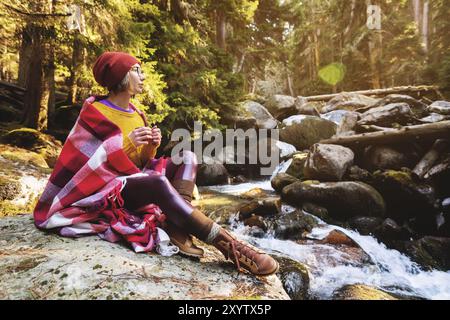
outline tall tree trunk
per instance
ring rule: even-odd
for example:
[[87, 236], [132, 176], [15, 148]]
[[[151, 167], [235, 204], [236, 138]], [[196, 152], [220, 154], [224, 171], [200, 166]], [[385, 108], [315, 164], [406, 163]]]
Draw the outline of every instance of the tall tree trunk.
[[31, 33], [33, 53], [31, 60], [29, 71], [29, 75], [27, 80], [25, 97], [24, 101], [25, 111], [23, 122], [25, 126], [36, 129], [40, 131], [44, 131], [47, 129], [48, 121], [48, 105], [50, 93], [50, 89], [48, 81], [48, 75], [49, 71], [48, 62], [48, 55], [46, 52], [44, 36], [46, 31], [44, 27], [36, 25], [32, 25], [31, 29]]
[[238, 60], [233, 68], [233, 73], [240, 73], [242, 71], [245, 60], [245, 58], [247, 53], [248, 52], [244, 51]]
[[216, 43], [221, 49], [226, 50], [226, 17], [225, 13], [217, 9], [216, 14]]
[[45, 80], [48, 84], [49, 95], [48, 102], [48, 120], [47, 127], [53, 127], [54, 123], [55, 113], [55, 71], [56, 68], [55, 63], [55, 55], [53, 43], [49, 45], [48, 52], [48, 59], [47, 66], [43, 67], [47, 69], [45, 72], [46, 79]]
[[[374, 29], [375, 30], [369, 30], [368, 46], [369, 56], [369, 62], [371, 73], [371, 81], [373, 89], [378, 89], [382, 87], [381, 78], [381, 70], [382, 48], [382, 31]], [[368, 6], [371, 4], [378, 5], [377, 1], [366, 0], [366, 5]]]
[[423, 5], [423, 14], [422, 33], [422, 40], [425, 51], [426, 52], [428, 52], [428, 29], [429, 23], [428, 25], [429, 13], [429, 2], [430, 1], [426, 0]]
[[[50, 80], [54, 66], [53, 58], [50, 53], [51, 44], [48, 38], [53, 36], [50, 29], [38, 21], [29, 23], [29, 28], [31, 39], [33, 53], [30, 61], [29, 74], [26, 84], [26, 90], [24, 102], [25, 111], [23, 119], [23, 123], [28, 127], [34, 128], [40, 131], [45, 131], [48, 127], [48, 109], [50, 97], [51, 85]], [[52, 11], [52, 1], [46, 0], [39, 0], [32, 4], [35, 6], [30, 9], [34, 12], [43, 13]]]
[[21, 44], [19, 52], [19, 61], [18, 80], [18, 84], [23, 87], [26, 87], [28, 77], [29, 73], [30, 64], [33, 53], [32, 45], [31, 32], [29, 23], [28, 22], [22, 31], [22, 35]]
[[315, 67], [314, 60], [314, 56], [312, 52], [310, 50], [310, 53], [308, 55], [309, 59], [308, 68], [309, 79], [311, 82], [314, 78], [315, 77], [314, 72]]
[[419, 0], [413, 0], [412, 5], [413, 3], [414, 19], [417, 25], [418, 30], [420, 30], [421, 18], [421, 1]]
[[371, 76], [372, 88], [374, 89], [378, 89], [382, 87], [381, 82], [381, 69], [382, 47], [382, 35], [381, 31], [372, 31], [369, 37], [369, 41], [368, 46], [369, 44], [370, 67], [372, 78]]
[[73, 46], [71, 69], [70, 70], [71, 72], [69, 82], [69, 86], [68, 103], [73, 104], [77, 102], [77, 95], [80, 75], [82, 71], [83, 66], [85, 57], [84, 54], [84, 50], [81, 38], [81, 34], [76, 33], [74, 37]]
[[[48, 126], [51, 127], [54, 125], [55, 109], [55, 71], [56, 67], [55, 62], [55, 48], [56, 30], [53, 24], [49, 29], [49, 33], [45, 38], [49, 44], [46, 44], [48, 47], [47, 51], [48, 55], [48, 65], [43, 67], [48, 68], [46, 73], [46, 81], [49, 87], [48, 113]], [[50, 11], [53, 15], [56, 11], [56, 0], [51, 0], [50, 6]]]
[[158, 8], [163, 11], [167, 11], [169, 6], [168, 4], [168, 0], [158, 0], [157, 3]]
[[313, 32], [314, 46], [314, 58], [315, 62], [314, 67], [314, 77], [316, 78], [318, 74], [320, 67], [320, 50], [319, 46], [318, 33], [320, 33], [320, 29], [318, 29]]
[[[6, 80], [7, 76], [7, 71], [6, 66], [3, 62], [0, 62], [0, 80]], [[2, 43], [2, 53], [6, 56], [8, 51], [6, 41], [5, 39]]]
[[290, 71], [288, 67], [288, 63], [287, 60], [285, 57], [284, 64], [284, 70], [286, 74], [286, 81], [287, 87], [289, 91], [290, 96], [295, 96], [293, 82]]
[[170, 10], [175, 20], [178, 24], [183, 24], [184, 20], [187, 20], [188, 17], [186, 16], [185, 7], [181, 0], [170, 0]]
[[70, 70], [69, 86], [68, 103], [73, 104], [77, 102], [78, 88], [81, 74], [85, 65], [86, 49], [83, 43], [82, 37], [86, 35], [86, 24], [85, 17], [83, 13], [81, 13], [80, 22], [80, 30], [75, 32], [73, 40], [72, 56]]
[[287, 79], [287, 83], [290, 95], [294, 97], [295, 95], [293, 87], [293, 83], [292, 78], [290, 74], [288, 69], [286, 67]]
[[252, 82], [251, 92], [253, 95], [256, 91], [257, 83], [257, 80], [254, 78], [252, 78], [251, 84]]
[[344, 32], [344, 35], [343, 38], [345, 42], [346, 38], [350, 31], [352, 26], [355, 14], [356, 6], [356, 0], [352, 0], [351, 4], [351, 8], [349, 22]]

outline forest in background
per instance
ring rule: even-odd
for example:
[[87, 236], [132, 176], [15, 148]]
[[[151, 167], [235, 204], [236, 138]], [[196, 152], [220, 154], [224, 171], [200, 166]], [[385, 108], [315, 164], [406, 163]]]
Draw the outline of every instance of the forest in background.
[[[437, 84], [447, 96], [450, 85], [450, 47], [448, 34], [450, 30], [450, 0], [302, 0], [69, 0], [65, 1], [51, 0], [0, 0], [0, 80], [16, 84], [25, 88], [23, 125], [45, 132], [53, 126], [55, 109], [63, 105], [81, 104], [88, 95], [105, 93], [94, 81], [91, 69], [96, 58], [102, 51], [125, 51], [138, 57], [143, 62], [146, 75], [145, 92], [133, 101], [147, 112], [151, 122], [159, 123], [166, 133], [176, 127], [191, 127], [194, 120], [202, 121], [206, 127], [221, 127], [221, 120], [225, 115], [239, 112], [239, 102], [249, 98], [279, 94], [301, 96], [408, 85]], [[381, 9], [381, 30], [367, 28], [367, 5], [378, 5]], [[64, 102], [55, 102], [56, 93], [67, 95]]]

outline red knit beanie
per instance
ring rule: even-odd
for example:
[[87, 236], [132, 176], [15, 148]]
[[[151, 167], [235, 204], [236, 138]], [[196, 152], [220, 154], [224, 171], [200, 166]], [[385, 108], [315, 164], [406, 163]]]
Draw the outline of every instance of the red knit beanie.
[[95, 80], [102, 86], [110, 89], [121, 82], [124, 78], [133, 65], [140, 63], [137, 59], [130, 55], [126, 53], [120, 52], [105, 52], [99, 56], [96, 61], [93, 68], [93, 72]]

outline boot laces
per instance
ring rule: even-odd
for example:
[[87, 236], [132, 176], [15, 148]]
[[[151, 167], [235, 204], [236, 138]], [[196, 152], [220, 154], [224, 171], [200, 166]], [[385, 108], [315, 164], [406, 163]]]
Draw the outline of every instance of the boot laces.
[[233, 258], [233, 260], [238, 270], [241, 271], [241, 269], [238, 256], [238, 251], [240, 256], [244, 257], [244, 261], [248, 263], [249, 264], [253, 262], [254, 264], [256, 255], [263, 253], [263, 252], [257, 249], [242, 241], [238, 240], [233, 237], [232, 236], [232, 240], [230, 242], [230, 246], [228, 249], [228, 258], [232, 258], [230, 256], [230, 247]]

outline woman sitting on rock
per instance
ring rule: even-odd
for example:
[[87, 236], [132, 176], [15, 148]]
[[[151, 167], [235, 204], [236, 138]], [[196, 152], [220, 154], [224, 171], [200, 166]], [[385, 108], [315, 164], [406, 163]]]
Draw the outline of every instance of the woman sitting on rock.
[[186, 151], [179, 155], [182, 159], [154, 158], [161, 141], [161, 134], [157, 126], [149, 127], [143, 113], [130, 103], [131, 97], [143, 91], [144, 76], [138, 60], [129, 54], [118, 52], [104, 52], [96, 61], [93, 70], [95, 80], [109, 90], [109, 95], [101, 97], [91, 97], [86, 100], [78, 118], [66, 141], [47, 185], [34, 211], [35, 224], [38, 228], [55, 230], [62, 236], [73, 237], [95, 234], [108, 241], [115, 242], [122, 240], [128, 241], [136, 252], [148, 252], [157, 247], [163, 231], [156, 226], [163, 226], [169, 234], [171, 240], [185, 255], [201, 257], [204, 251], [192, 243], [190, 234], [215, 246], [240, 269], [245, 269], [256, 275], [270, 275], [277, 271], [278, 263], [270, 256], [235, 237], [191, 205], [197, 167], [195, 154]]

